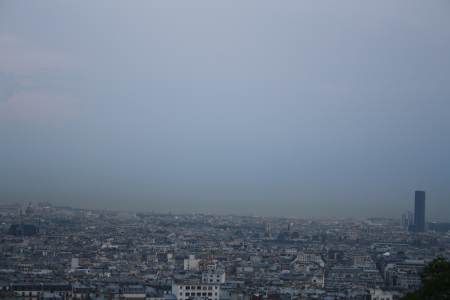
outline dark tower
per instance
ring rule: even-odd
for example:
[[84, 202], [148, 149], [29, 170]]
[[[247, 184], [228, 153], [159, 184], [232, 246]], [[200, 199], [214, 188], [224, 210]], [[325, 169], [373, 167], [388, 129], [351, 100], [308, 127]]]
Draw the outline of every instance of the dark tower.
[[416, 232], [424, 232], [425, 230], [425, 191], [415, 191], [415, 201], [414, 218], [414, 222], [415, 226], [414, 227]]

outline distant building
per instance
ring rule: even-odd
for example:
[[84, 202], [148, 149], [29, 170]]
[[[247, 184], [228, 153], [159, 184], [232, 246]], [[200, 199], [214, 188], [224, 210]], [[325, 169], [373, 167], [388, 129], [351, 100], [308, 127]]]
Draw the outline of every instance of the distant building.
[[421, 281], [420, 274], [425, 266], [425, 262], [422, 260], [405, 260], [401, 262], [391, 263], [387, 264], [384, 270], [384, 276], [387, 286], [390, 288], [406, 290], [413, 290], [418, 289], [421, 285]]
[[293, 261], [290, 263], [300, 262], [298, 263], [308, 264], [313, 263], [317, 264], [322, 267], [326, 266], [320, 255], [313, 253], [308, 253], [300, 252], [299, 254], [298, 252], [297, 258]]
[[0, 216], [13, 215], [17, 214], [20, 211], [21, 207], [19, 204], [13, 204], [9, 205], [3, 204], [4, 205], [0, 205]]
[[266, 238], [271, 238], [272, 236], [272, 228], [270, 223], [266, 223], [265, 226], [265, 233], [264, 233]]
[[394, 298], [395, 293], [393, 292], [388, 291], [384, 291], [380, 289], [370, 289], [370, 299], [373, 300], [393, 300]]
[[79, 262], [79, 258], [77, 257], [73, 257], [71, 260], [71, 270], [75, 270], [79, 268], [80, 267]]
[[425, 191], [415, 191], [415, 200], [414, 221], [414, 228], [416, 232], [424, 232], [425, 230]]
[[198, 299], [211, 300], [219, 300], [220, 292], [220, 286], [217, 284], [193, 283], [177, 283], [172, 285], [172, 293], [176, 298], [178, 300]]
[[414, 228], [414, 217], [412, 212], [411, 211], [407, 211], [406, 213], [402, 215], [402, 226], [406, 229]]
[[39, 231], [38, 227], [32, 224], [12, 224], [9, 229], [9, 234], [17, 236], [30, 236], [37, 235]]
[[[64, 284], [42, 283], [35, 283], [31, 284], [23, 283], [23, 284], [20, 283], [16, 284], [11, 284], [10, 291], [17, 297], [28, 299], [46, 299], [46, 295], [48, 299], [66, 299], [70, 296], [72, 289], [71, 284]], [[51, 293], [51, 295], [48, 294]]]
[[225, 283], [226, 278], [225, 271], [220, 269], [216, 270], [213, 270], [205, 272], [202, 273], [202, 282], [205, 283], [212, 283], [221, 284]]
[[188, 255], [190, 256], [186, 259], [184, 259], [184, 270], [189, 271], [199, 271], [199, 267], [200, 259], [196, 259], [195, 256], [196, 255]]
[[438, 232], [445, 233], [450, 231], [450, 222], [432, 222], [428, 224], [428, 229], [431, 230]]
[[374, 264], [372, 259], [370, 255], [364, 254], [360, 254], [362, 255], [357, 255], [353, 256], [353, 265], [357, 267], [369, 267], [373, 265]]
[[146, 298], [146, 294], [144, 286], [140, 285], [128, 285], [130, 286], [126, 286], [121, 289], [120, 297], [118, 298], [122, 299], [126, 299], [141, 300], [139, 299], [145, 300]]

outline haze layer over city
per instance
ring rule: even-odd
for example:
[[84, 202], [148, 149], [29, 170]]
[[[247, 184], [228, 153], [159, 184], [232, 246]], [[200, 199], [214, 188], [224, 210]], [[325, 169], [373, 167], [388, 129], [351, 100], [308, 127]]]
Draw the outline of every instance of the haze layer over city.
[[0, 1], [0, 202], [5, 203], [50, 201], [55, 204], [84, 208], [142, 211], [302, 217], [306, 218], [349, 217], [396, 217], [413, 208], [414, 190], [427, 191], [427, 218], [448, 222], [450, 213], [450, 32], [449, 3], [445, 1], [378, 1], [367, 3], [356, 1], [287, 1], [280, 3], [269, 1], [138, 1], [134, 2], [84, 1], [70, 2], [48, 1]]

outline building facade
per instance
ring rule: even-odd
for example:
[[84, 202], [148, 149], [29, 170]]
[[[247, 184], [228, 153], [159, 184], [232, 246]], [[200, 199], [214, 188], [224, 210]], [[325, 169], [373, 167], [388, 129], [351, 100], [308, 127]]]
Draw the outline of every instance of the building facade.
[[211, 300], [219, 300], [220, 292], [220, 286], [217, 284], [192, 283], [176, 283], [172, 285], [172, 293], [176, 298], [178, 300], [198, 299]]
[[424, 232], [425, 230], [425, 191], [415, 191], [415, 201], [414, 222], [414, 227], [416, 232]]

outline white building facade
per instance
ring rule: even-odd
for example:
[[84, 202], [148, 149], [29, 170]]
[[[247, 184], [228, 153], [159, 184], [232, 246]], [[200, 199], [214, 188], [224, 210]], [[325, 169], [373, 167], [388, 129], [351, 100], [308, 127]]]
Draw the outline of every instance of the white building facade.
[[184, 259], [184, 270], [187, 271], [198, 271], [199, 269], [200, 259], [196, 259], [195, 256], [196, 255], [188, 255], [190, 256], [186, 259]]
[[172, 294], [179, 300], [197, 299], [214, 300], [219, 300], [220, 292], [220, 286], [217, 284], [207, 284], [203, 283], [199, 284], [191, 283], [177, 283], [172, 285]]

